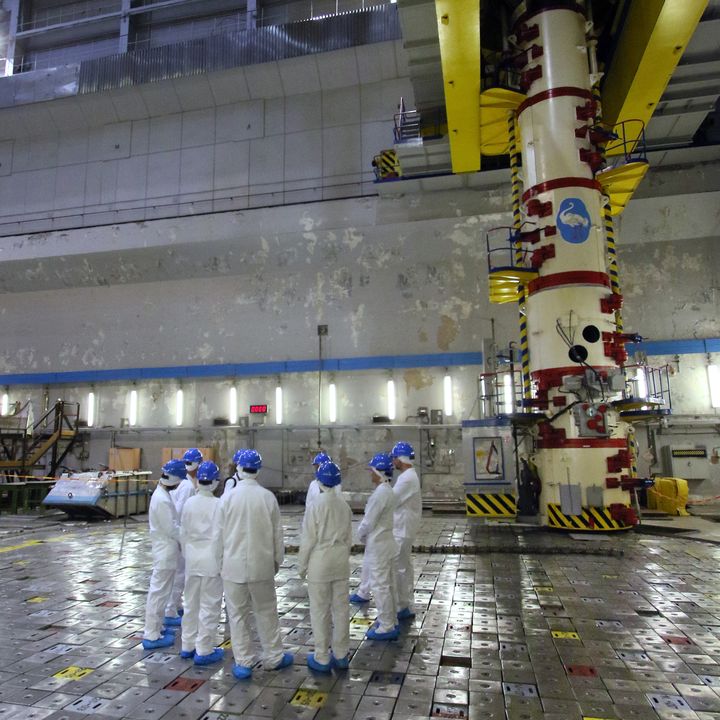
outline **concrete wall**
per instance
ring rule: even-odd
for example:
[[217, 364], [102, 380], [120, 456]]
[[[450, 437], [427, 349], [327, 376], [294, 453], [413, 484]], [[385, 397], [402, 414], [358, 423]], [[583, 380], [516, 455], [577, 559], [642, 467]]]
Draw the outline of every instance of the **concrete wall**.
[[[0, 338], [0, 375], [313, 359], [317, 357], [317, 323], [330, 326], [324, 356], [339, 358], [480, 351], [495, 318], [499, 346], [517, 339], [517, 310], [513, 305], [491, 306], [487, 299], [486, 230], [509, 223], [510, 192], [505, 176], [460, 187], [457, 178], [434, 178], [431, 191], [415, 192], [400, 181], [378, 195], [369, 172], [371, 155], [391, 143], [391, 118], [401, 94], [412, 106], [411, 88], [394, 43], [203, 77], [19, 109], [12, 132], [4, 122], [0, 147]], [[720, 164], [702, 160], [686, 167], [658, 166], [618, 222], [619, 255], [626, 329], [657, 339], [719, 337], [717, 211], [720, 204]], [[95, 431], [76, 465], [103, 463], [111, 443], [143, 445], [146, 467], [157, 467], [162, 447], [214, 443], [225, 458], [240, 444], [256, 443], [271, 459], [268, 483], [292, 484], [318, 442], [311, 427], [318, 422], [316, 375], [284, 375], [286, 422], [296, 429], [214, 429], [211, 419], [225, 415], [230, 377], [184, 383], [188, 430], [169, 429], [178, 381], [173, 379], [140, 383], [140, 425], [159, 429], [118, 433], [121, 418], [127, 417], [128, 384], [96, 385], [99, 424], [112, 427]], [[438, 451], [426, 471], [437, 475], [432, 490], [459, 494], [462, 466], [449, 451], [459, 451], [459, 434], [451, 429], [379, 429], [366, 427], [373, 414], [383, 414], [386, 368], [373, 371], [337, 374], [340, 429], [323, 431], [322, 441], [363, 484], [362, 464], [370, 454], [410, 435], [432, 456], [431, 439]], [[672, 379], [676, 413], [714, 418], [702, 374], [706, 357], [683, 357]], [[397, 372], [400, 420], [416, 414], [418, 406], [441, 407], [443, 367]], [[474, 415], [477, 367], [456, 367], [456, 421]], [[276, 376], [238, 380], [239, 406], [272, 400]], [[49, 386], [47, 396], [84, 401], [90, 386]], [[43, 387], [11, 387], [11, 400], [32, 397], [41, 406]]]
[[361, 47], [91, 95], [79, 96], [5, 109], [0, 121], [0, 198], [0, 235], [65, 227], [92, 227], [109, 223], [355, 196], [372, 192], [372, 157], [392, 143], [392, 117], [402, 96], [412, 106], [412, 87], [404, 72], [397, 42]]

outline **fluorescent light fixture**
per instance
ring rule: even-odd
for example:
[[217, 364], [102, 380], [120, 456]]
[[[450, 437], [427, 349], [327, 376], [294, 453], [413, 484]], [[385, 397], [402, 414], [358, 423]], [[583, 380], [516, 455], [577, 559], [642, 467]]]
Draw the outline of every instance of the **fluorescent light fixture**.
[[330, 383], [329, 386], [328, 398], [329, 408], [328, 406], [329, 422], [334, 424], [337, 420], [337, 406], [336, 383]]
[[184, 394], [182, 389], [178, 389], [176, 393], [175, 421], [177, 426], [181, 426], [183, 423], [183, 416]]
[[275, 423], [280, 426], [283, 422], [283, 392], [282, 387], [278, 385], [275, 390]]
[[7, 415], [9, 411], [9, 396], [6, 392], [2, 396], [2, 401], [0, 409], [0, 414]]
[[237, 390], [234, 386], [229, 389], [229, 423], [233, 425], [237, 424], [238, 416], [237, 394]]
[[514, 385], [512, 373], [505, 373], [503, 380], [503, 412], [506, 414], [512, 414], [514, 407]]
[[453, 387], [451, 375], [445, 374], [443, 381], [443, 408], [444, 416], [453, 416]]
[[94, 392], [89, 392], [87, 399], [87, 423], [88, 427], [93, 427], [95, 420], [95, 396]]
[[138, 394], [137, 390], [133, 389], [130, 393], [129, 402], [129, 414], [128, 421], [130, 426], [134, 426], [137, 424], [138, 414]]
[[711, 407], [715, 409], [720, 408], [720, 366], [713, 364], [707, 366]]
[[396, 416], [396, 404], [395, 385], [394, 380], [391, 379], [387, 381], [387, 415], [390, 420], [395, 420]]
[[646, 371], [644, 367], [638, 367], [636, 371], [636, 392], [638, 398], [648, 398], [648, 387], [647, 380]]

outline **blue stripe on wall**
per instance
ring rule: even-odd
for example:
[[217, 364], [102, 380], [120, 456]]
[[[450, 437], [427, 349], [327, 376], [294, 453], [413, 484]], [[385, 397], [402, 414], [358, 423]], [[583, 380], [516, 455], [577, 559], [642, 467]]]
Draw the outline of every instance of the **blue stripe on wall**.
[[[0, 385], [42, 385], [98, 383], [116, 381], [137, 381], [167, 378], [200, 378], [274, 375], [292, 373], [317, 372], [320, 368], [320, 360], [287, 360], [289, 361], [191, 366], [176, 366], [149, 368], [136, 368], [48, 373], [24, 373], [0, 375]], [[482, 365], [482, 352], [466, 352], [462, 353], [449, 353], [326, 359], [322, 361], [322, 371], [346, 371], [376, 369], [393, 369], [474, 365]]]
[[707, 339], [685, 339], [643, 342], [638, 344], [631, 345], [627, 345], [628, 352], [631, 356], [637, 352], [643, 352], [649, 356], [672, 355], [701, 354], [705, 354], [713, 352], [720, 352], [720, 338], [709, 338]]

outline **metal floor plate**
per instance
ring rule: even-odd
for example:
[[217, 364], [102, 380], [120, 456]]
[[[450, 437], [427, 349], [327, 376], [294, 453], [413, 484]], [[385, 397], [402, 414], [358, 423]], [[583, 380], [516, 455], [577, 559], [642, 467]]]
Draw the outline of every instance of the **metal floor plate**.
[[[589, 718], [624, 720], [720, 720], [720, 548], [688, 539], [630, 534], [580, 541], [561, 534], [501, 526], [475, 526], [461, 517], [425, 517], [414, 560], [416, 573], [415, 619], [403, 623], [399, 641], [384, 643], [365, 640], [364, 633], [376, 614], [374, 604], [351, 606], [351, 669], [326, 676], [310, 672], [304, 662], [313, 648], [307, 594], [297, 577], [296, 555], [289, 553], [277, 577], [278, 604], [286, 648], [296, 654], [296, 666], [277, 672], [256, 668], [250, 682], [233, 679], [231, 651], [221, 665], [200, 668], [178, 657], [178, 646], [148, 653], [140, 644], [150, 566], [146, 523], [131, 524], [124, 532], [120, 522], [47, 524], [21, 541], [8, 532], [0, 544], [0, 612], [3, 619], [0, 679], [0, 720], [126, 720], [231, 720], [235, 718], [398, 720], [450, 717], [484, 720], [583, 720]], [[288, 545], [296, 545], [303, 513], [287, 506], [282, 512]], [[361, 556], [353, 555], [351, 585], [358, 583]], [[229, 637], [224, 615], [218, 629], [218, 644]]]

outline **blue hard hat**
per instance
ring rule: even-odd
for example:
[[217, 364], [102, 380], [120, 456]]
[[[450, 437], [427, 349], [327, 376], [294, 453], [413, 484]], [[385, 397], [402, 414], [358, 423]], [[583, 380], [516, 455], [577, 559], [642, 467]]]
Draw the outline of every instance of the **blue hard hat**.
[[240, 463], [239, 462], [241, 456], [246, 450], [245, 448], [241, 448], [236, 451], [233, 456], [232, 459], [233, 464], [236, 466]]
[[205, 461], [200, 464], [198, 468], [197, 477], [198, 483], [203, 484], [210, 484], [214, 481], [219, 479], [220, 472], [218, 467], [213, 461]]
[[187, 473], [184, 460], [179, 459], [173, 459], [163, 465], [162, 470], [164, 474], [184, 479], [187, 477]]
[[339, 485], [341, 482], [341, 472], [339, 468], [335, 463], [329, 461], [321, 464], [317, 470], [315, 476], [317, 480], [327, 487], [333, 487]]
[[385, 474], [389, 477], [391, 477], [393, 473], [393, 467], [392, 458], [387, 453], [379, 453], [374, 456], [367, 465]]
[[411, 459], [415, 459], [415, 452], [413, 447], [409, 443], [401, 441], [395, 444], [390, 454], [393, 458], [402, 457], [402, 456], [407, 457]]
[[321, 450], [314, 458], [312, 462], [313, 465], [321, 465], [325, 463], [331, 462], [331, 457], [326, 453]]
[[238, 465], [244, 469], [248, 469], [259, 470], [262, 466], [262, 457], [255, 449], [245, 449], [239, 453], [236, 465]]
[[201, 463], [203, 459], [202, 453], [196, 448], [189, 448], [184, 454], [182, 458], [184, 462], [189, 463]]

